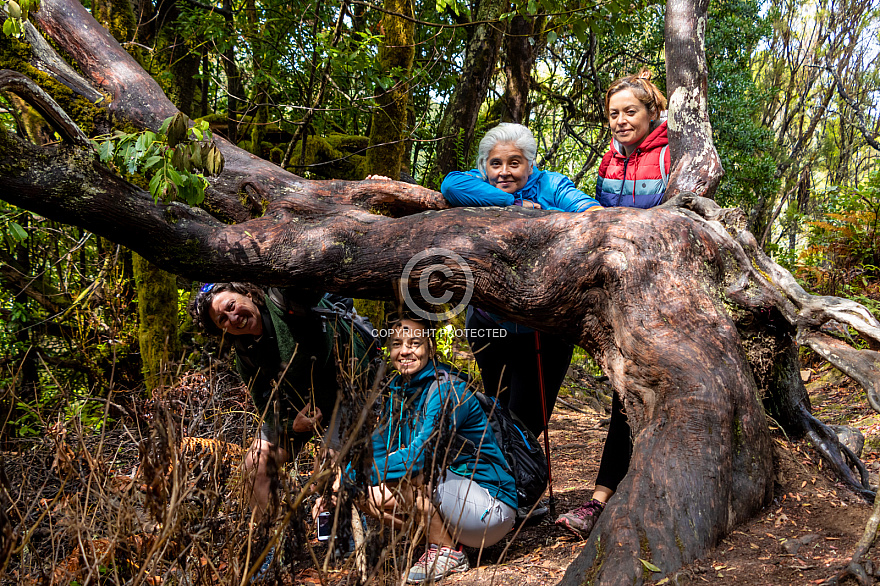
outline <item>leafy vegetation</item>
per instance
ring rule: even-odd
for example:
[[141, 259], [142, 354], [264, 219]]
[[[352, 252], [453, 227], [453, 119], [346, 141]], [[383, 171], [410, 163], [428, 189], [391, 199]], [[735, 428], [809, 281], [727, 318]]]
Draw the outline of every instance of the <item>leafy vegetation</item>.
[[220, 175], [224, 164], [222, 153], [213, 143], [208, 121], [200, 121], [191, 128], [187, 128], [186, 116], [178, 114], [165, 120], [159, 133], [144, 131], [132, 134], [116, 131], [109, 137], [98, 137], [93, 141], [102, 162], [110, 164], [122, 175], [133, 176], [140, 173], [149, 179], [149, 190], [157, 203], [160, 198], [166, 203], [177, 199], [194, 206], [203, 203], [207, 182], [201, 172], [208, 175]]

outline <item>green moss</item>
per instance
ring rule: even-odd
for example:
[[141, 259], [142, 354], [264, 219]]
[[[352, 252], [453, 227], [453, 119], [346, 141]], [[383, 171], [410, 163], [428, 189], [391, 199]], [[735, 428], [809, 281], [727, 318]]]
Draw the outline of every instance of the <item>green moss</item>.
[[121, 43], [134, 37], [137, 27], [137, 22], [131, 3], [127, 1], [97, 0], [93, 0], [92, 5], [92, 13], [95, 19], [100, 23], [112, 34], [115, 39]]
[[607, 551], [606, 553], [604, 544], [601, 540], [601, 536], [599, 536], [596, 541], [596, 555], [593, 563], [586, 573], [582, 584], [592, 586], [594, 583], [604, 563]]
[[[414, 57], [414, 23], [406, 18], [385, 17], [383, 23], [385, 37], [378, 54], [379, 65], [382, 71], [393, 75], [396, 89], [381, 93], [377, 99], [378, 108], [374, 110], [371, 124], [370, 145], [374, 147], [367, 152], [367, 171], [371, 174], [382, 174], [394, 178], [398, 178], [402, 169], [406, 145], [404, 139], [407, 133], [407, 112], [409, 101], [409, 87], [405, 80], [411, 71]], [[384, 0], [384, 8], [390, 13], [399, 13], [409, 16], [413, 16], [413, 3], [409, 0]]]
[[384, 325], [386, 316], [385, 305], [384, 301], [364, 299], [355, 299], [354, 304], [358, 313], [366, 317], [377, 328], [381, 329]]
[[206, 121], [210, 124], [226, 124], [227, 120], [226, 114], [222, 113], [212, 113], [205, 116], [196, 119], [196, 122], [202, 121]]
[[29, 77], [51, 96], [86, 135], [94, 135], [96, 127], [109, 125], [107, 111], [78, 96], [74, 92], [45, 73], [30, 65], [31, 53], [29, 45], [4, 35], [0, 35], [0, 69], [9, 69], [17, 71]]
[[270, 148], [269, 153], [269, 157], [272, 162], [277, 165], [280, 165], [285, 151], [280, 147], [277, 146], [273, 148]]
[[369, 138], [364, 136], [342, 134], [336, 133], [330, 133], [323, 138], [331, 148], [336, 149], [350, 151], [362, 150], [367, 148], [369, 144]]
[[287, 168], [292, 172], [300, 174], [308, 173], [318, 178], [328, 178], [352, 180], [359, 180], [367, 176], [365, 161], [366, 157], [359, 155], [354, 155], [351, 151], [362, 147], [365, 137], [354, 137], [347, 135], [329, 135], [325, 137], [310, 135], [306, 141], [305, 156], [302, 155], [302, 142], [298, 143], [293, 152]]
[[732, 439], [734, 451], [738, 455], [741, 449], [742, 449], [744, 433], [742, 421], [740, 417], [735, 417], [733, 422], [732, 435]]
[[390, 208], [386, 205], [382, 205], [374, 206], [369, 209], [370, 213], [376, 215], [380, 215], [384, 216], [393, 217]]
[[248, 208], [250, 204], [249, 203], [249, 199], [247, 194], [243, 192], [240, 191], [238, 194], [239, 202], [243, 207]]
[[178, 293], [175, 276], [162, 270], [136, 254], [133, 254], [133, 268], [138, 297], [138, 312], [139, 316], [138, 335], [142, 361], [142, 370], [147, 389], [151, 390], [168, 381], [162, 379], [168, 374], [167, 364], [176, 354], [179, 347], [177, 328]]
[[264, 131], [261, 124], [253, 124], [251, 129], [249, 145], [252, 147], [250, 151], [253, 155], [262, 156], [260, 151], [263, 143], [262, 139]]

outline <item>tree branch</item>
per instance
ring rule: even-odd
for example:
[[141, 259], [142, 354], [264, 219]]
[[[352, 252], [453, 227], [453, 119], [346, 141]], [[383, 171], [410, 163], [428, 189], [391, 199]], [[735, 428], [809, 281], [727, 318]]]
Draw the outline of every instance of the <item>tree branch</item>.
[[62, 138], [77, 146], [91, 147], [89, 140], [69, 117], [52, 98], [29, 78], [19, 73], [8, 70], [0, 70], [0, 91], [6, 91], [13, 92], [34, 107]]
[[857, 126], [867, 143], [876, 150], [880, 151], [880, 143], [872, 136], [868, 129], [864, 115], [859, 107], [846, 91], [840, 76], [834, 69], [829, 66], [824, 67], [834, 78], [836, 87], [838, 92], [841, 97], [853, 110], [858, 120]]

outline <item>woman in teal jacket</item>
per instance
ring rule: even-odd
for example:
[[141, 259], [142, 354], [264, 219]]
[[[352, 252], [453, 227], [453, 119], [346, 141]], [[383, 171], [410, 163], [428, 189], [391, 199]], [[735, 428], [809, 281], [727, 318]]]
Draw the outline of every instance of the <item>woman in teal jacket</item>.
[[[468, 561], [460, 546], [481, 547], [494, 545], [511, 529], [515, 521], [517, 501], [515, 484], [484, 412], [463, 381], [451, 373], [447, 365], [436, 362], [432, 328], [425, 322], [404, 318], [393, 321], [387, 329], [391, 365], [397, 372], [389, 385], [390, 394], [384, 404], [378, 426], [372, 437], [374, 459], [366, 512], [399, 529], [413, 516], [425, 518], [427, 546], [425, 554], [408, 572], [407, 581], [413, 583], [436, 581], [448, 574], [468, 570]], [[476, 453], [455, 449], [457, 435], [479, 447]]]

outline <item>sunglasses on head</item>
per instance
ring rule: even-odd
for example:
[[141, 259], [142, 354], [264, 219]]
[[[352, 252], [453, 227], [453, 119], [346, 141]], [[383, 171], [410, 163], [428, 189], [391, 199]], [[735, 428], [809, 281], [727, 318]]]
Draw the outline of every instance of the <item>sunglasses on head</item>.
[[200, 293], [206, 293], [213, 289], [215, 285], [215, 283], [205, 283], [200, 289]]

